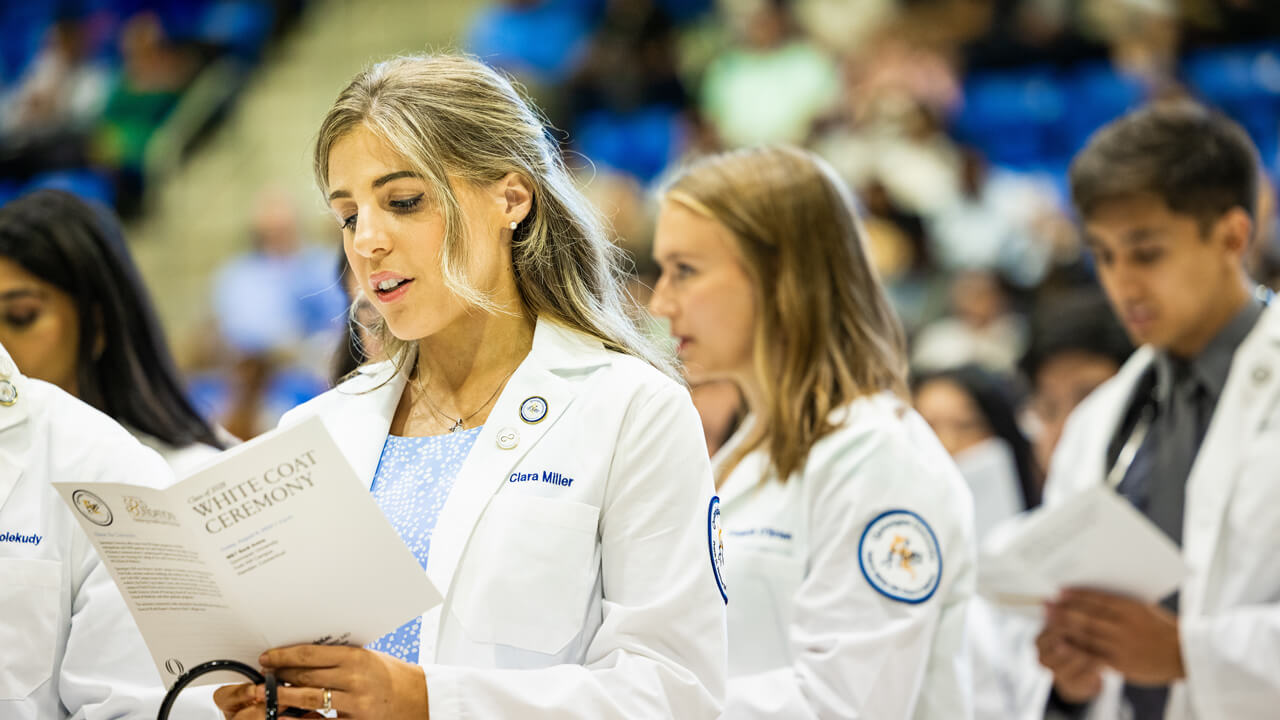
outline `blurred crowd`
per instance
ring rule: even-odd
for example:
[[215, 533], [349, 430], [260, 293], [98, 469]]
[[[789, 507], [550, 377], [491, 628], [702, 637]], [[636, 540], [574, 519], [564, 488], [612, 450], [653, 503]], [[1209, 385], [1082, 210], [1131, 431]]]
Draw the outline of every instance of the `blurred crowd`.
[[[631, 293], [643, 304], [656, 276], [649, 250], [657, 191], [679, 164], [706, 152], [764, 143], [798, 143], [821, 154], [858, 195], [872, 255], [909, 334], [917, 403], [975, 487], [989, 485], [991, 519], [1036, 502], [1047, 459], [1070, 408], [1118, 367], [1132, 349], [1099, 293], [1066, 197], [1066, 165], [1094, 128], [1151, 99], [1190, 94], [1225, 110], [1249, 129], [1271, 177], [1280, 171], [1280, 4], [1261, 0], [507, 0], [481, 6], [460, 46], [516, 77], [547, 114], [548, 128], [637, 265]], [[0, 12], [10, 36], [0, 50], [0, 202], [39, 186], [61, 188], [113, 205], [124, 217], [139, 211], [146, 179], [172, 165], [217, 124], [270, 44], [303, 10], [304, 0], [70, 0], [56, 3], [4, 3]], [[339, 281], [344, 265], [334, 236], [311, 237], [295, 196], [266, 187], [256, 210], [246, 216], [244, 251], [210, 274], [209, 321], [183, 356], [195, 405], [242, 439], [272, 427], [282, 411], [322, 391], [363, 358], [360, 323], [345, 319], [352, 292]], [[731, 387], [701, 387], [694, 390], [712, 450], [735, 428], [741, 402]], [[1251, 270], [1264, 283], [1280, 279], [1273, 185], [1266, 182]]]
[[[634, 293], [642, 302], [654, 277], [649, 250], [654, 197], [672, 168], [701, 153], [765, 143], [794, 143], [821, 154], [858, 195], [873, 256], [909, 334], [917, 405], [957, 460], [979, 499], [979, 529], [1036, 502], [1048, 458], [1071, 408], [1122, 364], [1132, 348], [1102, 298], [1065, 194], [1068, 160], [1100, 125], [1150, 100], [1189, 95], [1223, 109], [1250, 130], [1271, 180], [1280, 168], [1280, 3], [1254, 0], [506, 0], [479, 13], [468, 33], [467, 50], [515, 75], [543, 108], [593, 199], [608, 216], [638, 266]], [[1280, 277], [1272, 183], [1265, 183], [1263, 212], [1251, 267], [1254, 277], [1273, 285]], [[695, 388], [712, 449], [734, 428], [738, 400], [730, 388]]]
[[0, 21], [6, 32], [0, 47], [0, 203], [31, 190], [45, 187], [63, 189], [113, 206], [127, 218], [141, 211], [145, 183], [175, 166], [225, 114], [267, 46], [301, 11], [304, 0], [50, 0], [47, 2], [0, 2]]

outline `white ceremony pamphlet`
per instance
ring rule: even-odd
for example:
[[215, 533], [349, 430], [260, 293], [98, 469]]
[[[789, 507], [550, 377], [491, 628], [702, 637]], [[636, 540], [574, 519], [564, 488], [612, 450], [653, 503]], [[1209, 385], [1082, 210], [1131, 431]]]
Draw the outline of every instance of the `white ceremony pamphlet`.
[[1062, 589], [1087, 588], [1135, 598], [1153, 604], [1177, 589], [1187, 572], [1178, 546], [1125, 499], [1106, 486], [1097, 485], [1051, 507], [1040, 507], [994, 533], [979, 556], [979, 593], [1000, 605], [1031, 605], [1054, 599]]
[[[221, 454], [208, 465], [164, 491], [123, 484], [53, 483], [82, 525], [120, 589], [165, 682], [170, 687], [185, 670], [213, 659], [237, 660], [258, 668], [258, 656], [269, 648], [298, 644], [366, 645], [441, 603], [440, 595], [316, 417], [291, 427], [273, 431]], [[199, 678], [194, 685], [245, 681], [238, 674], [214, 673]]]

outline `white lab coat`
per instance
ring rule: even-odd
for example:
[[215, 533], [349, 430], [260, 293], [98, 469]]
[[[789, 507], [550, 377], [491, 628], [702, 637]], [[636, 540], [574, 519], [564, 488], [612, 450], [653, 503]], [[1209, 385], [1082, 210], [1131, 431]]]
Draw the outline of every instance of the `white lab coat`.
[[[841, 427], [814, 445], [803, 468], [782, 483], [768, 470], [766, 450], [756, 450], [744, 458], [720, 487], [727, 558], [725, 576], [729, 591], [730, 675], [725, 720], [844, 718], [867, 720], [943, 719], [960, 720], [970, 717], [971, 700], [966, 638], [966, 609], [975, 587], [975, 548], [971, 494], [956, 468], [923, 419], [891, 393], [855, 400], [832, 417]], [[924, 519], [935, 535], [941, 556], [941, 576], [932, 597], [913, 603], [891, 598], [874, 587], [861, 559], [861, 541], [883, 513], [905, 509]], [[716, 455], [717, 464], [729, 456], [750, 430], [747, 425]]]
[[[426, 573], [444, 596], [444, 604], [423, 617], [420, 656], [425, 667], [432, 720], [466, 717], [492, 719], [715, 718], [724, 694], [726, 656], [724, 606], [709, 552], [708, 513], [714, 490], [701, 427], [686, 390], [642, 361], [605, 349], [598, 340], [539, 319], [531, 349], [502, 392], [457, 477], [434, 531]], [[357, 376], [285, 415], [282, 425], [318, 414], [362, 481], [371, 483], [407, 376], [384, 363], [364, 367]], [[545, 418], [525, 402], [536, 396], [545, 402]]]
[[[1182, 551], [1190, 573], [1180, 589], [1180, 639], [1187, 679], [1174, 685], [1165, 716], [1167, 720], [1200, 720], [1273, 718], [1280, 714], [1280, 567], [1274, 552], [1280, 541], [1280, 304], [1272, 303], [1236, 352], [1226, 383], [1187, 482]], [[1054, 455], [1044, 500], [1049, 505], [1104, 481], [1107, 447], [1131, 401], [1135, 386], [1156, 355], [1150, 348], [1142, 348], [1123, 366], [1119, 373], [1089, 396], [1070, 417]], [[1103, 694], [1092, 705], [1090, 717], [1109, 720], [1121, 717], [1121, 678], [1109, 672]]]
[[[8, 355], [0, 347], [0, 370], [18, 389], [16, 404], [0, 408], [0, 717], [4, 720], [93, 720], [154, 718], [164, 691], [156, 669], [123, 600], [86, 536], [50, 484], [52, 480], [92, 482], [127, 482], [157, 487], [171, 482], [171, 472], [159, 456], [144, 447], [112, 420], [49, 384], [20, 376]], [[202, 714], [175, 707], [175, 717], [213, 717], [211, 706]], [[40, 542], [15, 542], [2, 537], [38, 537]]]

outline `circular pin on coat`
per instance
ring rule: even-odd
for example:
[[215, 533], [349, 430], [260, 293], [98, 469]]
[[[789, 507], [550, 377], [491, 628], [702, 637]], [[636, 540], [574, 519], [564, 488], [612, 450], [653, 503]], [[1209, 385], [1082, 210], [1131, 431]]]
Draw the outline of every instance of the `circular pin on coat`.
[[509, 450], [517, 446], [519, 442], [519, 432], [513, 428], [503, 428], [496, 434], [496, 444], [500, 449]]
[[520, 410], [520, 414], [523, 421], [529, 424], [535, 424], [541, 421], [546, 416], [548, 408], [545, 398], [537, 396], [533, 396], [526, 399], [522, 404]]
[[1252, 377], [1255, 384], [1262, 384], [1266, 382], [1270, 379], [1271, 373], [1270, 369], [1265, 366], [1258, 366], [1253, 370]]
[[11, 406], [15, 404], [18, 398], [18, 392], [13, 383], [6, 379], [0, 379], [0, 405], [7, 406]]

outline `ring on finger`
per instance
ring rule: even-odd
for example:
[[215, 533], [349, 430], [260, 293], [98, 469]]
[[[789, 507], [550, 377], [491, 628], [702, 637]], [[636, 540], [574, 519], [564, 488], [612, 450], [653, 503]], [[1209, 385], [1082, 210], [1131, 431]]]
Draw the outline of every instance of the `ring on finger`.
[[325, 712], [328, 712], [332, 710], [332, 693], [330, 689], [324, 687], [322, 696], [323, 700], [323, 703], [320, 709]]

